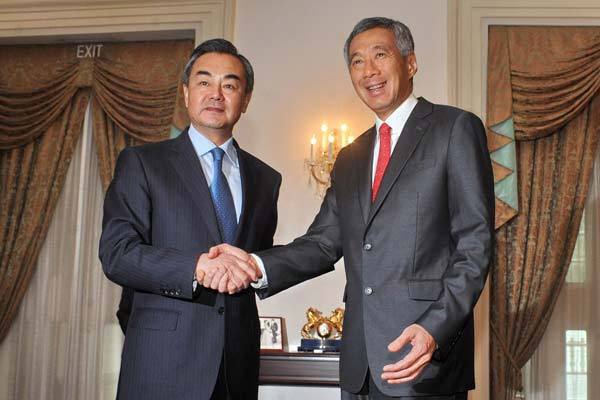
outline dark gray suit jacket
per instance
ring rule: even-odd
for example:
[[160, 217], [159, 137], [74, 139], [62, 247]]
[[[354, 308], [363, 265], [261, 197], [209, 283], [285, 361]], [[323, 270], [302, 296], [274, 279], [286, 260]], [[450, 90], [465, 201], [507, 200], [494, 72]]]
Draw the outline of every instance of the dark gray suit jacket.
[[[332, 182], [318, 214], [306, 234], [288, 245], [258, 253], [265, 265], [269, 287], [259, 294], [263, 297], [270, 296], [300, 282], [331, 270], [333, 263], [343, 256], [347, 280], [344, 298], [346, 306], [340, 368], [342, 389], [356, 393], [361, 387], [369, 367], [381, 392], [391, 396], [408, 396], [450, 394], [474, 388], [473, 357], [473, 308], [484, 285], [492, 252], [494, 211], [493, 180], [484, 127], [475, 115], [452, 107], [436, 105], [420, 98], [404, 128], [394, 150], [375, 202], [371, 204], [371, 177], [375, 129], [371, 128], [339, 153], [332, 175]], [[409, 349], [400, 353], [389, 353], [387, 347], [407, 326], [417, 322], [433, 335], [439, 347], [434, 360], [414, 382], [392, 385], [382, 382], [380, 376], [384, 365], [398, 361]]]
[[[212, 246], [222, 242], [209, 190], [201, 166], [186, 130], [177, 139], [123, 150], [118, 159], [114, 178], [106, 194], [102, 236], [100, 242], [100, 257], [106, 276], [115, 283], [135, 290], [125, 336], [118, 392], [120, 399], [192, 399], [197, 400], [210, 398], [223, 356], [227, 382], [232, 399], [256, 399], [258, 387], [259, 343], [259, 327], [254, 292], [248, 289], [230, 297], [202, 287], [193, 297], [192, 282], [198, 256]], [[271, 248], [277, 220], [277, 201], [281, 179], [280, 174], [236, 145], [240, 166], [243, 196], [242, 212], [235, 245], [250, 251]]]

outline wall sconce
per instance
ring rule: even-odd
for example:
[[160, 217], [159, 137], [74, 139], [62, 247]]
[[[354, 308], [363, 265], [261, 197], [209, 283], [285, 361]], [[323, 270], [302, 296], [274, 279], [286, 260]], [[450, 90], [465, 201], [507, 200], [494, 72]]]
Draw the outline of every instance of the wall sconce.
[[354, 138], [350, 133], [349, 126], [343, 122], [338, 129], [334, 128], [331, 130], [325, 121], [321, 126], [320, 140], [319, 141], [317, 135], [313, 135], [310, 141], [310, 158], [305, 160], [305, 164], [309, 170], [310, 174], [309, 179], [313, 178], [317, 183], [318, 193], [322, 196], [330, 185], [330, 174], [338, 154], [341, 148], [353, 142]]

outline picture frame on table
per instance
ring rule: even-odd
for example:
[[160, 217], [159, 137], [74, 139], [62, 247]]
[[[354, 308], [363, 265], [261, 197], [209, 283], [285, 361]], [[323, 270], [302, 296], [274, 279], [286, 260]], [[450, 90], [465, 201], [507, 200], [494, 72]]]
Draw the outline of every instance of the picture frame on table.
[[281, 317], [264, 316], [259, 317], [260, 335], [260, 349], [261, 353], [278, 352], [283, 352], [285, 347], [285, 332], [284, 319]]

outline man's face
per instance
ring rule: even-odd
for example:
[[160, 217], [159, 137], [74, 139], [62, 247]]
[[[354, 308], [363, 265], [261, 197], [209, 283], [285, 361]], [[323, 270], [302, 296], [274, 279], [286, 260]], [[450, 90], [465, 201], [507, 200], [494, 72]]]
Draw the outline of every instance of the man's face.
[[363, 32], [354, 37], [349, 46], [349, 53], [350, 63], [349, 68], [352, 82], [356, 92], [361, 99], [369, 108], [375, 112], [380, 119], [384, 120], [412, 93], [412, 78], [417, 71], [416, 56], [412, 53], [403, 57], [396, 45], [394, 33], [390, 30], [377, 27]]
[[251, 97], [251, 93], [246, 93], [246, 80], [245, 71], [241, 62], [234, 55], [219, 53], [208, 53], [199, 57], [195, 62], [191, 71], [188, 86], [184, 85], [184, 92], [185, 102], [189, 117], [195, 128], [207, 135], [218, 135], [223, 137], [223, 141], [227, 140], [231, 135], [233, 127], [247, 107]]

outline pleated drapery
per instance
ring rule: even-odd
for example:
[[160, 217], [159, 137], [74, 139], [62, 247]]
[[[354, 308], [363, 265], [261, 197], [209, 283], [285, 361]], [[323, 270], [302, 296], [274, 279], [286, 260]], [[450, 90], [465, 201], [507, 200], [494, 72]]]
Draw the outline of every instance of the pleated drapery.
[[600, 133], [600, 29], [584, 27], [515, 27], [491, 26], [489, 32], [487, 126], [496, 182], [497, 208], [501, 209], [501, 221], [497, 221], [496, 249], [491, 276], [490, 315], [490, 351], [491, 399], [512, 400], [521, 387], [521, 369], [530, 358], [542, 338], [566, 275], [574, 248], [588, 190]]
[[17, 314], [0, 346], [0, 400], [34, 399], [39, 400], [115, 400], [120, 365], [120, 357], [124, 338], [114, 314], [122, 291], [120, 287], [105, 278], [98, 257], [99, 238], [101, 233], [103, 192], [98, 169], [99, 165], [91, 131], [91, 116], [87, 111], [82, 134], [75, 149], [55, 211], [35, 266], [35, 270]]
[[592, 176], [575, 248], [566, 278], [543, 336], [533, 355], [523, 369], [523, 393], [525, 400], [554, 400], [558, 398], [577, 399], [600, 399], [600, 322], [598, 308], [600, 301], [600, 246], [600, 149], [596, 154]]
[[95, 58], [78, 58], [78, 45], [16, 46], [0, 46], [0, 308], [0, 341], [4, 338], [18, 309], [31, 277], [61, 190], [73, 151], [80, 136], [85, 109], [91, 97], [93, 101], [94, 134], [102, 183], [105, 190], [110, 181], [118, 153], [126, 145], [159, 141], [168, 138], [172, 128], [183, 129], [187, 124], [182, 108], [180, 75], [193, 47], [192, 40], [104, 44], [95, 54]]
[[[96, 60], [94, 65], [93, 94], [93, 133], [98, 152], [102, 184], [105, 190], [110, 182], [118, 154], [126, 146], [160, 141], [169, 137], [172, 127], [181, 130], [189, 124], [183, 100], [180, 78], [186, 62], [193, 49], [193, 41], [142, 42], [122, 48], [118, 46], [104, 46], [103, 51], [106, 57]], [[146, 59], [154, 61], [150, 62], [141, 61]]]

